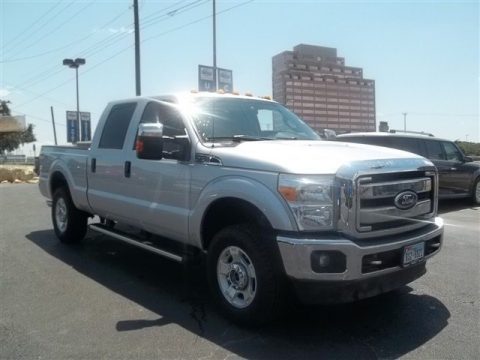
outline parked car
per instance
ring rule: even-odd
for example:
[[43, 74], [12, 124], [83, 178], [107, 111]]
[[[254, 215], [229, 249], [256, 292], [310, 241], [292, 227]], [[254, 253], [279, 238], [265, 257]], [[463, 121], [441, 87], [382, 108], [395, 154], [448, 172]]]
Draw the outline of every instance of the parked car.
[[[90, 146], [43, 146], [40, 155], [40, 192], [50, 200], [53, 226], [59, 240], [68, 243], [80, 241], [86, 233], [88, 216], [98, 215], [102, 221], [90, 224], [90, 229], [179, 262], [198, 255], [206, 258], [207, 275], [213, 298], [220, 310], [230, 318], [241, 323], [262, 323], [280, 313], [285, 292], [293, 288], [300, 299], [307, 303], [353, 301], [395, 289], [418, 278], [426, 272], [426, 260], [439, 252], [443, 241], [443, 221], [437, 217], [437, 171], [430, 161], [420, 156], [396, 150], [355, 144], [343, 144], [320, 140], [318, 135], [294, 114], [274, 101], [244, 96], [199, 93], [158, 97], [140, 97], [109, 103], [100, 119]], [[138, 230], [133, 233], [123, 229], [122, 224]]]
[[449, 140], [436, 138], [431, 135], [417, 135], [402, 133], [389, 133], [381, 132], [371, 133], [354, 133], [338, 135], [335, 140], [345, 142], [350, 142], [380, 146], [398, 149], [408, 151], [425, 157], [432, 161], [437, 168], [439, 173], [439, 196], [441, 199], [450, 198], [459, 198], [470, 197], [476, 204], [480, 204], [480, 162], [473, 162], [472, 158], [466, 156], [458, 146], [453, 142]]

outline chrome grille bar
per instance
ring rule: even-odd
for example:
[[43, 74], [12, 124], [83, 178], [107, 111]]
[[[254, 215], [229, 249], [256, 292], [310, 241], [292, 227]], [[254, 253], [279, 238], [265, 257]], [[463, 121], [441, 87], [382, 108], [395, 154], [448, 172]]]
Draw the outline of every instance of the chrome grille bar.
[[361, 209], [360, 216], [360, 223], [366, 225], [385, 222], [388, 222], [396, 220], [407, 220], [414, 217], [425, 214], [430, 212], [431, 208], [431, 199], [418, 202], [416, 206], [410, 209], [406, 210], [402, 210], [397, 208], [393, 206], [372, 208], [367, 208]]
[[360, 183], [358, 193], [360, 199], [373, 199], [393, 197], [402, 191], [409, 190], [415, 191], [417, 194], [431, 191], [432, 187], [432, 182], [431, 178], [425, 177], [426, 178], [404, 180], [402, 181], [393, 181], [378, 183]]

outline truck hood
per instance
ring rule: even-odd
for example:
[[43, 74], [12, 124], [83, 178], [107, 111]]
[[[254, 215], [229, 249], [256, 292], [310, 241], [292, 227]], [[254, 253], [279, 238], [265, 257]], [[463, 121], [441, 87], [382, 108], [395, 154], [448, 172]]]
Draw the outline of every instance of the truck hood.
[[211, 155], [218, 157], [224, 166], [256, 170], [300, 174], [335, 174], [340, 168], [359, 161], [368, 163], [372, 166], [394, 165], [396, 159], [411, 159], [417, 165], [433, 166], [430, 161], [420, 156], [404, 151], [382, 147], [359, 144], [326, 141], [276, 140], [274, 141], [264, 141], [244, 142], [232, 147], [219, 147], [212, 149]]

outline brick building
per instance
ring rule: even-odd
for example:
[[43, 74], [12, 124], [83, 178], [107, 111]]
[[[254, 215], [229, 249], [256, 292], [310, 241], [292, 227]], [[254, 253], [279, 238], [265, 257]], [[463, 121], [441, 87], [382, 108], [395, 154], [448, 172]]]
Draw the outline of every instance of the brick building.
[[363, 68], [345, 66], [345, 59], [337, 56], [337, 50], [333, 48], [301, 44], [294, 47], [293, 51], [285, 51], [273, 57], [272, 61], [273, 79], [273, 99], [283, 104], [298, 115], [316, 130], [331, 129], [338, 133], [368, 131], [375, 131], [376, 127], [375, 106], [375, 84], [374, 80], [363, 78]]

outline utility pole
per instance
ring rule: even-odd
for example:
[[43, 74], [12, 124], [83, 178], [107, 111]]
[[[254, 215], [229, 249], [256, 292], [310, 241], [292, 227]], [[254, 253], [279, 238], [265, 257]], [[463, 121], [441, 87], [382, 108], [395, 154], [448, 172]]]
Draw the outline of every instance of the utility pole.
[[213, 66], [214, 86], [214, 91], [216, 91], [218, 86], [217, 85], [217, 70], [216, 49], [216, 0], [213, 0]]
[[51, 114], [52, 122], [54, 137], [55, 145], [57, 145], [56, 126], [55, 128], [54, 114], [53, 107], [53, 106], [50, 107], [51, 110]]
[[140, 63], [140, 42], [139, 25], [138, 4], [138, 0], [134, 0], [133, 9], [134, 7], [134, 20], [135, 42], [135, 67], [136, 89], [136, 95], [139, 96], [141, 95], [141, 86]]
[[404, 130], [406, 133], [406, 121], [407, 113], [405, 112], [403, 113], [402, 113], [404, 117]]

